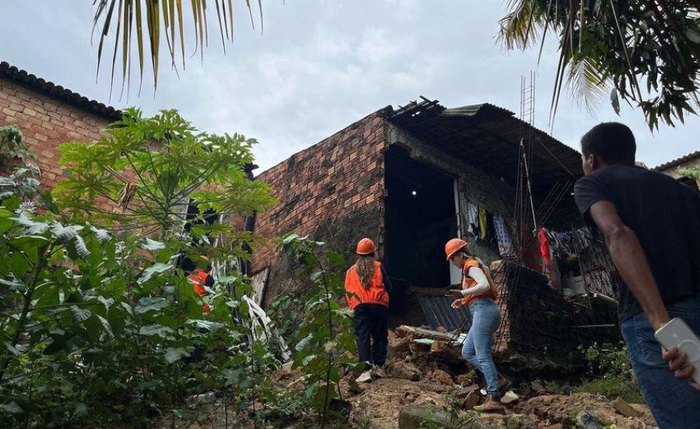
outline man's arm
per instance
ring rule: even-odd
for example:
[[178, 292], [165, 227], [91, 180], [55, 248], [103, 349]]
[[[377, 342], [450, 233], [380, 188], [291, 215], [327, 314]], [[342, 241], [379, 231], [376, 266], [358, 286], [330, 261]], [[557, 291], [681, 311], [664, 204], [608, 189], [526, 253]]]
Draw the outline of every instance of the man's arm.
[[635, 233], [630, 228], [623, 224], [613, 203], [606, 201], [599, 201], [590, 206], [589, 212], [591, 217], [603, 235], [609, 252], [618, 271], [630, 291], [639, 302], [647, 316], [654, 331], [670, 320], [668, 313], [659, 293], [658, 288], [643, 250]]

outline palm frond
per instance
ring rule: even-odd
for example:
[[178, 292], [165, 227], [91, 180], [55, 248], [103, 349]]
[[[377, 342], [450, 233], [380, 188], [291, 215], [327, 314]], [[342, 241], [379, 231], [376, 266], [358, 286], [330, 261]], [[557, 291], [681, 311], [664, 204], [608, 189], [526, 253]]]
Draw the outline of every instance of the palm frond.
[[[234, 12], [232, 0], [193, 0], [189, 2], [181, 0], [92, 0], [95, 11], [93, 27], [93, 34], [99, 29], [98, 62], [97, 73], [99, 77], [105, 47], [107, 42], [114, 44], [112, 58], [110, 82], [113, 87], [116, 74], [121, 74], [122, 85], [129, 85], [132, 65], [131, 53], [135, 49], [138, 56], [139, 92], [143, 83], [146, 58], [150, 58], [154, 87], [157, 89], [162, 35], [164, 35], [171, 66], [177, 73], [177, 65], [180, 61], [184, 70], [186, 61], [186, 42], [189, 38], [185, 33], [187, 29], [184, 23], [186, 15], [191, 15], [193, 22], [194, 49], [193, 56], [198, 50], [203, 61], [204, 50], [209, 44], [208, 18], [210, 13], [215, 13], [224, 52], [227, 44], [233, 40]], [[255, 27], [253, 12], [256, 7], [250, 0], [246, 0], [246, 6], [250, 13], [251, 21]], [[261, 30], [263, 17], [263, 1], [258, 0], [257, 5], [260, 14]], [[131, 46], [135, 32], [136, 44]], [[210, 6], [214, 2], [214, 12]]]
[[610, 81], [604, 77], [604, 72], [595, 64], [589, 59], [585, 58], [580, 60], [572, 60], [569, 64], [568, 69], [567, 84], [574, 99], [582, 101], [589, 113], [593, 114], [600, 106], [610, 92]]

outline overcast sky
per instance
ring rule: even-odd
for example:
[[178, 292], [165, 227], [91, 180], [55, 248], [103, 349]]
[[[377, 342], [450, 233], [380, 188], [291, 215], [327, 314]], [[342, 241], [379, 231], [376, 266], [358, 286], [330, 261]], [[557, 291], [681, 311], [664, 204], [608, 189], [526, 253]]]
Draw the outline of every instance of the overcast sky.
[[[197, 57], [190, 59], [179, 77], [163, 61], [158, 90], [154, 96], [149, 75], [140, 98], [132, 87], [130, 98], [120, 97], [118, 84], [110, 101], [109, 74], [104, 72], [95, 83], [97, 49], [90, 42], [93, 15], [92, 0], [3, 0], [0, 22], [0, 59], [86, 96], [120, 108], [136, 104], [149, 114], [165, 108], [175, 108], [202, 130], [213, 132], [239, 132], [260, 141], [254, 152], [262, 171], [382, 107], [402, 105], [422, 95], [450, 107], [489, 102], [518, 113], [520, 109], [520, 77], [537, 70], [536, 127], [549, 131], [548, 114], [557, 57], [553, 39], [548, 45], [541, 63], [537, 66], [537, 48], [521, 53], [506, 53], [495, 41], [499, 20], [505, 9], [505, 1], [422, 0], [269, 0], [264, 5], [265, 34], [251, 28], [243, 0], [237, 0], [236, 40], [223, 56], [216, 26], [210, 28], [211, 43], [202, 64]], [[632, 126], [638, 141], [638, 159], [652, 167], [699, 149], [700, 121], [696, 116], [674, 129], [662, 125], [654, 135], [648, 129], [639, 110], [625, 107], [619, 118], [605, 101], [594, 116], [567, 94], [562, 100], [553, 130], [554, 137], [577, 149], [580, 136], [598, 122], [616, 120]]]

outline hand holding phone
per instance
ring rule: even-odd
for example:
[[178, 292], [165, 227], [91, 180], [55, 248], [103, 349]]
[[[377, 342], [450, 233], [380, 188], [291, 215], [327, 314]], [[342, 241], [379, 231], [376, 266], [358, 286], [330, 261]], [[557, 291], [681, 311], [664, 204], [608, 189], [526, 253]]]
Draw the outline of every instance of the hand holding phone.
[[656, 331], [655, 336], [661, 345], [668, 350], [676, 347], [687, 356], [687, 362], [695, 368], [691, 377], [696, 383], [700, 383], [700, 340], [681, 318], [674, 318]]

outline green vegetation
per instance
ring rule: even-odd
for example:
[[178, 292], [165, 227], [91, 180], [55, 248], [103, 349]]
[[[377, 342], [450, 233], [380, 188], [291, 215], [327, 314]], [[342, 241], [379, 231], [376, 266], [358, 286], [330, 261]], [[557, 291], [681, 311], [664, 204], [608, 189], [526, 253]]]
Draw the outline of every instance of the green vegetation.
[[584, 350], [588, 368], [587, 375], [591, 378], [573, 389], [577, 392], [585, 392], [603, 395], [611, 399], [619, 397], [630, 403], [644, 403], [641, 393], [637, 385], [626, 348], [623, 344], [611, 345], [601, 345], [595, 344]]
[[[261, 328], [251, 320], [243, 295], [252, 291], [248, 280], [237, 268], [258, 240], [225, 222], [208, 223], [212, 212], [230, 220], [263, 209], [272, 202], [265, 184], [247, 178], [246, 165], [252, 162], [252, 140], [239, 136], [215, 136], [197, 132], [173, 110], [146, 119], [136, 110], [128, 110], [123, 119], [109, 128], [101, 140], [90, 144], [66, 143], [62, 160], [71, 176], [54, 192], [60, 210], [37, 196], [38, 171], [22, 167], [0, 181], [0, 253], [0, 314], [0, 427], [48, 428], [71, 427], [148, 427], [157, 421], [178, 428], [201, 418], [196, 394], [212, 398], [210, 413], [220, 409], [227, 427], [235, 427], [247, 421], [264, 426], [273, 421], [292, 421], [309, 415], [315, 405], [319, 419], [328, 418], [329, 405], [338, 392], [328, 387], [340, 378], [336, 356], [355, 346], [347, 340], [347, 317], [327, 292], [340, 284], [315, 259], [302, 238], [284, 241], [313, 266], [314, 285], [325, 285], [313, 298], [298, 330], [305, 340], [297, 344], [294, 363], [305, 375], [295, 380], [305, 395], [275, 388], [272, 376], [282, 364], [275, 342], [257, 341]], [[202, 314], [202, 303], [177, 263], [187, 256], [203, 267], [205, 254], [218, 268], [218, 280], [205, 300], [212, 311]], [[196, 205], [200, 210], [186, 215], [187, 205]], [[342, 263], [328, 254], [323, 261]]]

